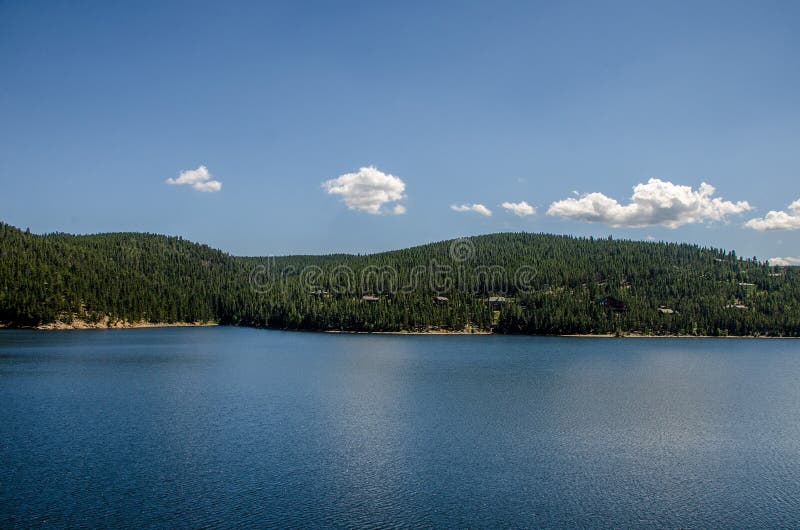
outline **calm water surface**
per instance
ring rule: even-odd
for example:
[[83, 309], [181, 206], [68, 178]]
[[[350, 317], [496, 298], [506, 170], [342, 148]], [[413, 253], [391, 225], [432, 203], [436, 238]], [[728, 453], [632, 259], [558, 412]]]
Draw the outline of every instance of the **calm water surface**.
[[76, 526], [177, 527], [279, 526], [594, 527], [800, 527], [800, 340], [584, 339], [483, 336], [380, 336], [312, 334], [229, 328], [187, 328], [64, 332], [0, 331], [0, 527]]

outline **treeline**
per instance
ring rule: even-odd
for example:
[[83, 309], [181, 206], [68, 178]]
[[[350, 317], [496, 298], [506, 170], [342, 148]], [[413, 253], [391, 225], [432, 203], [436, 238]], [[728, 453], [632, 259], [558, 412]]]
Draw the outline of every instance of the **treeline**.
[[223, 324], [292, 329], [370, 331], [490, 329], [500, 333], [563, 334], [635, 333], [667, 334], [800, 336], [800, 271], [795, 267], [774, 267], [718, 249], [683, 244], [655, 243], [521, 233], [496, 234], [430, 244], [408, 249], [369, 255], [292, 256], [273, 258], [237, 257], [175, 237], [135, 233], [120, 233], [79, 236], [60, 234], [34, 235], [0, 223], [0, 323], [9, 326], [33, 326], [70, 319], [169, 322], [215, 321]]

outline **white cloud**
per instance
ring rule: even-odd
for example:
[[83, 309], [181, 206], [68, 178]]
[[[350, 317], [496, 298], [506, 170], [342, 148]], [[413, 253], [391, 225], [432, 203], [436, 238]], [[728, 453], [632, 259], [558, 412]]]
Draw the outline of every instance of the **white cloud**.
[[800, 257], [775, 257], [768, 260], [771, 266], [800, 266]]
[[475, 204], [466, 204], [456, 205], [454, 204], [450, 206], [450, 209], [457, 212], [474, 212], [484, 216], [492, 216], [492, 211], [482, 204], [477, 203]]
[[776, 230], [791, 230], [800, 229], [800, 198], [788, 206], [789, 212], [783, 211], [769, 211], [765, 217], [752, 219], [746, 222], [745, 226], [759, 231]]
[[362, 211], [375, 215], [390, 213], [397, 215], [403, 214], [406, 210], [403, 205], [397, 204], [389, 211], [383, 209], [384, 205], [404, 199], [405, 183], [398, 177], [381, 172], [376, 167], [361, 167], [358, 172], [345, 174], [322, 183], [322, 187], [331, 195], [341, 195], [348, 209]]
[[221, 190], [222, 184], [219, 180], [212, 180], [212, 175], [205, 165], [200, 165], [197, 169], [181, 171], [177, 179], [173, 178], [167, 178], [166, 183], [173, 185], [189, 185], [196, 190], [206, 192], [217, 192]]
[[526, 201], [522, 201], [517, 203], [507, 202], [502, 202], [501, 207], [507, 210], [516, 215], [521, 217], [534, 215], [536, 212], [536, 208], [530, 205]]
[[552, 203], [546, 214], [576, 220], [605, 223], [613, 227], [640, 227], [658, 225], [674, 228], [687, 224], [725, 220], [728, 215], [737, 214], [752, 209], [747, 201], [733, 202], [711, 197], [715, 191], [715, 187], [703, 182], [696, 191], [689, 186], [676, 185], [670, 182], [654, 178], [634, 186], [630, 204], [623, 205], [599, 192], [586, 194], [577, 199], [569, 198]]

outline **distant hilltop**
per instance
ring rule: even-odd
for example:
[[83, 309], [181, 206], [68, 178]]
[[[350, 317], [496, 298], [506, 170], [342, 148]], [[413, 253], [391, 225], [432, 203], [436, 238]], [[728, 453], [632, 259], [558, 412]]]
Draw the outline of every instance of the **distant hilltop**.
[[284, 256], [275, 258], [237, 257], [181, 238], [141, 233], [114, 233], [79, 236], [59, 233], [36, 235], [0, 222], [0, 327], [80, 328], [209, 323], [302, 330], [366, 332], [446, 332], [605, 335], [613, 334], [715, 336], [800, 336], [800, 268], [771, 266], [753, 259], [740, 259], [734, 252], [692, 245], [521, 233], [502, 233], [457, 239], [371, 255]]

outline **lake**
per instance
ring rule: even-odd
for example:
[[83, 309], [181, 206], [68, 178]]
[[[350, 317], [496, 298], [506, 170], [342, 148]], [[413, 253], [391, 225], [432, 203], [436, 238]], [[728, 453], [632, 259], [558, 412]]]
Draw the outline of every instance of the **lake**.
[[570, 527], [800, 527], [800, 340], [550, 338], [546, 337], [339, 335], [217, 327], [45, 332], [2, 330], [0, 343], [0, 527], [77, 526], [134, 527], [301, 526]]

